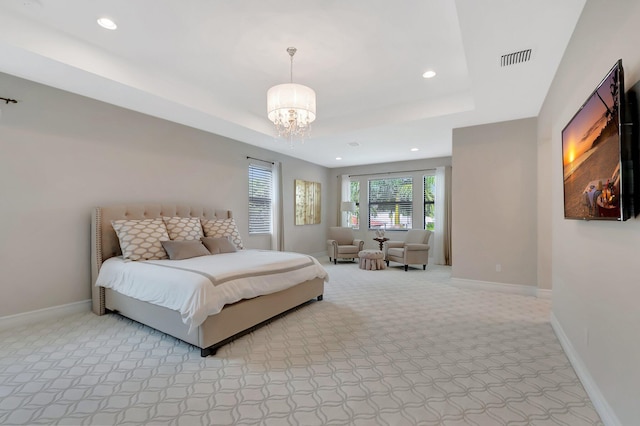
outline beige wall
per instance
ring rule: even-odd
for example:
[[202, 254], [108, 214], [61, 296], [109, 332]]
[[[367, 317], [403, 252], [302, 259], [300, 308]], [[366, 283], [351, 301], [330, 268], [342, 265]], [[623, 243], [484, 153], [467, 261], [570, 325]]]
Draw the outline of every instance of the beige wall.
[[452, 260], [452, 277], [496, 283], [537, 286], [537, 224], [536, 177], [537, 171], [536, 118], [526, 119], [457, 129], [453, 130], [452, 201]]
[[246, 246], [250, 248], [269, 248], [269, 238], [248, 236], [247, 199], [247, 155], [271, 161], [283, 161], [285, 249], [311, 254], [326, 252], [327, 205], [323, 205], [323, 216], [321, 225], [294, 226], [293, 187], [294, 178], [321, 182], [323, 200], [328, 200], [328, 169], [249, 145], [68, 93], [0, 73], [1, 94], [19, 99], [19, 104], [1, 105], [0, 132], [0, 317], [90, 299], [89, 242], [90, 213], [93, 206], [131, 202], [172, 202], [199, 203], [232, 209]]
[[622, 57], [625, 74], [625, 84], [628, 89], [640, 79], [640, 2], [629, 0], [620, 1], [588, 0], [539, 116], [539, 145], [546, 148], [547, 153], [540, 157], [551, 161], [551, 181], [547, 182], [543, 175], [540, 181], [551, 198], [552, 208], [549, 212], [547, 233], [552, 254], [551, 275], [553, 290], [553, 314], [573, 347], [579, 363], [583, 365], [617, 419], [610, 420], [609, 424], [635, 425], [640, 419], [640, 244], [640, 221], [636, 218], [623, 223], [609, 222], [565, 220], [563, 216], [563, 195], [561, 161], [561, 131], [587, 97], [618, 59]]
[[551, 237], [549, 230], [551, 227], [551, 216], [552, 206], [550, 189], [552, 185], [552, 179], [551, 172], [553, 163], [558, 161], [557, 152], [554, 151], [555, 157], [551, 152], [551, 142], [550, 137], [546, 137], [538, 139], [538, 164], [537, 173], [538, 183], [537, 206], [537, 256], [538, 260], [537, 275], [538, 289], [552, 291], [551, 266], [552, 262]]

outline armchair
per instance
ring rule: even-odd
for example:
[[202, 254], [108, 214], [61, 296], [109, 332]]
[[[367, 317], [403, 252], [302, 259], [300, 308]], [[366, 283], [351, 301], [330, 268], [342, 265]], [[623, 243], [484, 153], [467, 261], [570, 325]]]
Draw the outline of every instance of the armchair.
[[390, 261], [398, 262], [403, 264], [406, 272], [409, 264], [422, 264], [425, 271], [428, 261], [428, 256], [430, 247], [428, 244], [429, 239], [432, 232], [428, 230], [423, 230], [413, 229], [408, 231], [404, 241], [388, 241], [384, 243], [384, 257], [388, 267]]
[[354, 239], [353, 231], [351, 228], [341, 227], [329, 227], [329, 239], [327, 240], [329, 260], [337, 264], [337, 259], [358, 259], [358, 253], [363, 249], [364, 241], [359, 239]]

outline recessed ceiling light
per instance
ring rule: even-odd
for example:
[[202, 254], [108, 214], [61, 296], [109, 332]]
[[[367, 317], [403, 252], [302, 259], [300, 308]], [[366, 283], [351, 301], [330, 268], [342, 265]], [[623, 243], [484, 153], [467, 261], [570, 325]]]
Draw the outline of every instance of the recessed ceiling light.
[[97, 22], [100, 26], [104, 28], [109, 30], [113, 30], [117, 29], [117, 26], [115, 22], [108, 18], [104, 17], [98, 19]]
[[419, 148], [411, 148], [410, 151], [415, 152], [419, 151]]
[[436, 72], [432, 70], [429, 70], [424, 73], [423, 74], [422, 76], [427, 79], [432, 78], [436, 76]]
[[342, 160], [342, 157], [336, 157], [336, 160]]

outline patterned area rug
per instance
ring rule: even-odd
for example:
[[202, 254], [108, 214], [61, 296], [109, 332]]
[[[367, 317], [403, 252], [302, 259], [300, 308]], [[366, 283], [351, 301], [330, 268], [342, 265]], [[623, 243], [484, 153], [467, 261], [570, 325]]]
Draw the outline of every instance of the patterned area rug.
[[537, 425], [597, 425], [602, 424], [549, 325], [550, 301], [517, 295], [461, 289], [449, 286], [450, 268], [429, 265], [426, 271], [393, 267], [380, 271], [361, 271], [355, 263], [328, 264], [328, 258], [323, 262], [331, 276], [323, 301], [311, 303], [220, 349], [214, 357], [201, 358], [199, 349], [117, 315], [99, 317], [89, 313], [73, 315], [60, 320], [0, 332], [0, 424], [173, 425]]

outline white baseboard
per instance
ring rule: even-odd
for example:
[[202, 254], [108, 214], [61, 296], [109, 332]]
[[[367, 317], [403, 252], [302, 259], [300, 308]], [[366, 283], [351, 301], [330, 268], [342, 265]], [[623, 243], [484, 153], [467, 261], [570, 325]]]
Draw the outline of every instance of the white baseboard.
[[501, 292], [529, 296], [537, 296], [538, 287], [523, 285], [519, 285], [502, 283], [490, 282], [458, 278], [451, 278], [450, 284], [456, 287], [470, 289]]
[[37, 322], [55, 319], [63, 316], [91, 310], [91, 300], [86, 300], [84, 301], [76, 302], [42, 309], [13, 315], [0, 317], [0, 330], [2, 330], [30, 324]]
[[538, 287], [537, 292], [537, 296], [538, 298], [547, 299], [552, 299], [552, 290], [550, 289], [539, 289]]
[[618, 419], [611, 407], [608, 403], [594, 380], [578, 354], [575, 350], [571, 342], [565, 333], [555, 315], [551, 313], [551, 325], [577, 375], [580, 380], [605, 426], [622, 426], [622, 424]]

